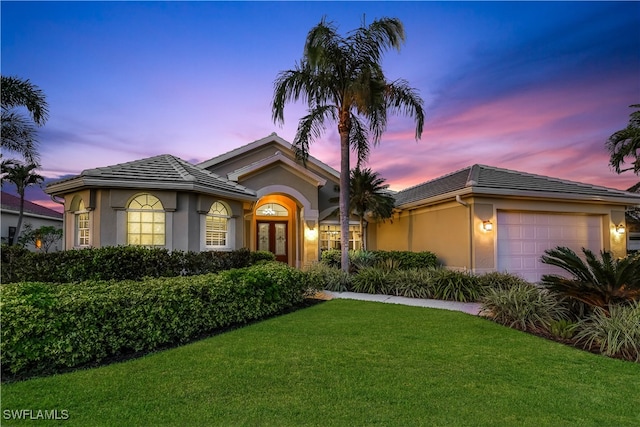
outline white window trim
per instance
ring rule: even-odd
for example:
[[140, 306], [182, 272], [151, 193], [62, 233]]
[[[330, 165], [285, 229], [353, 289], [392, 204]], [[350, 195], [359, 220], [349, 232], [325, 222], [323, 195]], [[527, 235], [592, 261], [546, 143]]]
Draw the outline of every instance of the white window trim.
[[[92, 243], [91, 222], [92, 224], [92, 213], [89, 209], [85, 209], [74, 212], [74, 247], [80, 248], [84, 248], [91, 247]], [[78, 226], [79, 216], [82, 214], [87, 214], [88, 244], [80, 244], [80, 229]]]
[[[130, 199], [124, 212], [124, 216], [125, 230], [124, 234], [125, 244], [128, 246], [139, 246], [153, 248], [165, 248], [170, 249], [172, 248], [172, 244], [169, 238], [171, 235], [168, 223], [173, 220], [168, 214], [172, 213], [166, 211], [160, 198], [151, 193], [140, 193]], [[135, 244], [129, 243], [129, 212], [146, 212], [158, 213], [162, 212], [164, 216], [164, 244], [160, 245], [151, 245]], [[142, 195], [148, 195], [152, 196], [158, 200], [162, 209], [146, 209], [130, 208], [132, 202]]]
[[[230, 215], [226, 216], [218, 215], [210, 215], [208, 212], [200, 215], [200, 251], [231, 251], [235, 249], [235, 225], [236, 219]], [[206, 221], [209, 216], [227, 219], [226, 245], [207, 245], [206, 240], [207, 226]], [[223, 205], [226, 208], [227, 212], [231, 212], [230, 208], [227, 204], [220, 201], [216, 201]]]

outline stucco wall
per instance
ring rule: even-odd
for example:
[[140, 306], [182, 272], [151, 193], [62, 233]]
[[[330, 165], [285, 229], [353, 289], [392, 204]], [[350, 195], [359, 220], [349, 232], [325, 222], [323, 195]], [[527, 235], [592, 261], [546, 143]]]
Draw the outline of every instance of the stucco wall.
[[454, 202], [435, 207], [430, 207], [404, 211], [393, 218], [393, 222], [377, 223], [375, 232], [369, 237], [376, 248], [382, 250], [407, 250], [416, 252], [429, 251], [436, 254], [440, 262], [449, 267], [456, 268], [470, 268], [470, 234], [467, 208]]

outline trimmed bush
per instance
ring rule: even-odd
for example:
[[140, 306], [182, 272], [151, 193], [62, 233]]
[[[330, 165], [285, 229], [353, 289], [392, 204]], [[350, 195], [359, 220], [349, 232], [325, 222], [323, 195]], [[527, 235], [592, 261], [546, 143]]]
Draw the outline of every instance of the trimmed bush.
[[[391, 263], [395, 268], [408, 269], [435, 268], [438, 264], [436, 255], [430, 252], [392, 251], [387, 251], [378, 250], [374, 251], [349, 251], [350, 263], [357, 265], [366, 264], [362, 267], [370, 267], [377, 263]], [[336, 268], [340, 268], [341, 262], [340, 250], [331, 250], [322, 251], [321, 262], [329, 266]]]
[[305, 283], [302, 272], [283, 264], [274, 262], [212, 274], [188, 277], [156, 278], [143, 281], [89, 281], [79, 285], [68, 284], [26, 283], [2, 285], [2, 302], [0, 306], [2, 321], [2, 340], [0, 344], [3, 375], [32, 375], [53, 373], [64, 369], [101, 361], [107, 357], [135, 352], [150, 351], [169, 345], [186, 342], [198, 336], [232, 325], [241, 324], [275, 314], [300, 303], [304, 299]]
[[528, 284], [519, 284], [506, 289], [497, 288], [489, 289], [481, 301], [483, 310], [495, 321], [501, 324], [524, 331], [549, 330], [551, 323], [568, 317], [568, 310], [558, 296], [538, 287]]
[[531, 284], [518, 275], [501, 272], [489, 272], [478, 276], [479, 284], [482, 289], [508, 289], [515, 286]]
[[257, 261], [271, 259], [265, 254], [252, 254], [247, 248], [226, 252], [209, 251], [195, 252], [169, 251], [165, 249], [134, 246], [126, 246], [95, 248], [45, 253], [35, 253], [3, 245], [2, 252], [2, 283], [25, 282], [75, 283], [90, 280], [140, 280], [146, 277], [173, 277], [181, 275], [195, 275], [218, 272], [224, 270], [247, 267]]

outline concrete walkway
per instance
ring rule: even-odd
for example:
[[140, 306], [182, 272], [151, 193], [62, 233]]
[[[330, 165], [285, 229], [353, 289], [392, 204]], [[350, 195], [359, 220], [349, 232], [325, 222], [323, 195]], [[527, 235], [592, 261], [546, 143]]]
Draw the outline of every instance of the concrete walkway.
[[481, 303], [467, 303], [428, 299], [423, 299], [411, 298], [387, 295], [346, 292], [339, 292], [323, 291], [322, 293], [331, 298], [342, 299], [349, 299], [397, 304], [413, 306], [425, 307], [459, 311], [474, 315], [479, 315], [481, 308]]

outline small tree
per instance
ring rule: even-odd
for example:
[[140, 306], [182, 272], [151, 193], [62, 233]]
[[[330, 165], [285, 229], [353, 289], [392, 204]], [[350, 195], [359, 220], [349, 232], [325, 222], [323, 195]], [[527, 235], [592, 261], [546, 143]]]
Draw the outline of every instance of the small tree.
[[16, 186], [18, 194], [20, 197], [20, 205], [17, 225], [15, 234], [13, 239], [12, 244], [17, 244], [20, 234], [24, 213], [25, 190], [28, 186], [42, 183], [45, 178], [35, 172], [38, 166], [35, 164], [31, 164], [25, 165], [19, 162], [12, 160], [7, 161], [3, 161], [0, 167], [0, 171], [2, 176], [1, 181], [3, 182], [8, 181], [14, 183]]
[[31, 224], [26, 224], [19, 241], [22, 245], [26, 245], [30, 244], [34, 246], [36, 250], [48, 253], [53, 245], [61, 240], [63, 236], [63, 232], [62, 228], [51, 226], [42, 226], [34, 230]]
[[[38, 163], [36, 129], [34, 125], [41, 126], [45, 123], [48, 117], [48, 106], [43, 92], [29, 81], [15, 77], [1, 76], [1, 147], [5, 150], [9, 150], [21, 154], [28, 163]], [[30, 119], [21, 114], [18, 108], [25, 107], [30, 115]]]
[[351, 171], [350, 188], [350, 204], [351, 212], [359, 217], [360, 221], [360, 227], [362, 234], [362, 249], [367, 250], [367, 232], [368, 222], [367, 217], [377, 220], [383, 220], [391, 218], [395, 204], [394, 197], [387, 191], [389, 184], [384, 184], [385, 180], [369, 168], [365, 169], [361, 169], [358, 167]]
[[[614, 133], [610, 136], [606, 145], [610, 153], [610, 164], [618, 174], [631, 170], [636, 174], [640, 174], [640, 104], [634, 104], [629, 107], [638, 110], [631, 113], [629, 123], [627, 127]], [[631, 161], [632, 167], [622, 169], [622, 165], [628, 161]]]

